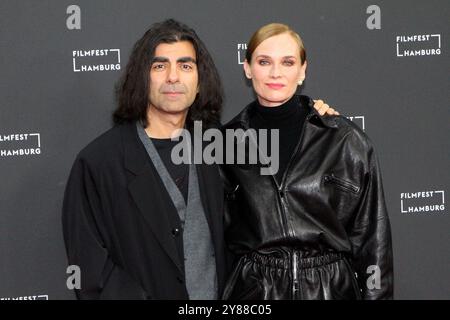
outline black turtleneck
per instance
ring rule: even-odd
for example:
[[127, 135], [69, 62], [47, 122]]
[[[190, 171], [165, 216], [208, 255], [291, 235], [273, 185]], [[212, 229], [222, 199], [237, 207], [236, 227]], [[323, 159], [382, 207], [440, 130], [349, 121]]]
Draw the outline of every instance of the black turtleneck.
[[252, 114], [250, 118], [250, 127], [257, 129], [268, 129], [268, 152], [270, 152], [270, 129], [279, 129], [279, 169], [275, 177], [280, 184], [284, 173], [287, 168], [290, 159], [299, 140], [302, 129], [308, 112], [307, 108], [301, 105], [299, 97], [295, 95], [289, 100], [280, 106], [274, 107], [269, 107], [263, 106], [257, 101], [255, 101]]

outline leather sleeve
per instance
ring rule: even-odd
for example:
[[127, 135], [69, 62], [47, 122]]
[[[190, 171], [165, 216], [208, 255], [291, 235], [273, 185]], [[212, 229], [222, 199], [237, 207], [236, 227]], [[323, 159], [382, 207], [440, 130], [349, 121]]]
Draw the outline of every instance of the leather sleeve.
[[392, 252], [391, 229], [384, 197], [382, 182], [379, 165], [373, 148], [370, 148], [368, 155], [368, 171], [366, 174], [364, 187], [361, 191], [361, 200], [355, 218], [354, 223], [349, 233], [353, 248], [353, 265], [357, 274], [359, 286], [360, 287], [363, 299], [371, 300], [378, 299], [393, 299], [393, 261]]

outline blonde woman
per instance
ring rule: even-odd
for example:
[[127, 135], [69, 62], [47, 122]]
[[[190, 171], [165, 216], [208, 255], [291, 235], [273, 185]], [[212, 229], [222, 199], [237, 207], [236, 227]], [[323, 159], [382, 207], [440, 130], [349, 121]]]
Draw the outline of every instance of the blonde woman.
[[251, 80], [257, 98], [224, 127], [227, 129], [279, 129], [279, 171], [271, 175], [261, 175], [259, 166], [226, 165], [222, 167], [227, 182], [226, 241], [235, 258], [232, 273], [224, 292], [225, 299], [391, 299], [393, 295], [393, 268], [390, 225], [384, 199], [381, 176], [373, 146], [362, 130], [342, 116], [320, 117], [309, 97], [295, 94], [298, 86], [305, 80], [307, 64], [305, 48], [299, 35], [286, 25], [274, 23], [264, 26], [255, 32], [249, 42], [244, 67], [246, 77]]

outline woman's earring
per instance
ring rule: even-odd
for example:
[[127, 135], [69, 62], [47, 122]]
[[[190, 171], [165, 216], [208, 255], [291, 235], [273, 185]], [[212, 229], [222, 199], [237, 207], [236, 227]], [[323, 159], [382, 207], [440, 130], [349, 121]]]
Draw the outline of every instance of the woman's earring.
[[299, 86], [301, 86], [303, 82], [303, 80], [299, 80], [298, 83]]

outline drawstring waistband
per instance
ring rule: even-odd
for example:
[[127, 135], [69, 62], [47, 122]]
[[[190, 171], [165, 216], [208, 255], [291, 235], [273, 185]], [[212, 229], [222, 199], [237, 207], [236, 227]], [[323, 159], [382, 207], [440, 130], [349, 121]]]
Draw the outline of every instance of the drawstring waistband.
[[304, 252], [295, 250], [288, 250], [282, 252], [280, 251], [275, 254], [271, 253], [263, 253], [256, 251], [250, 253], [246, 255], [246, 259], [250, 260], [258, 264], [266, 265], [271, 267], [278, 268], [286, 269], [291, 267], [292, 259], [294, 255], [297, 255], [297, 264], [298, 268], [304, 269], [317, 267], [329, 264], [342, 259], [345, 256], [341, 253], [332, 252], [316, 256], [304, 257]]

